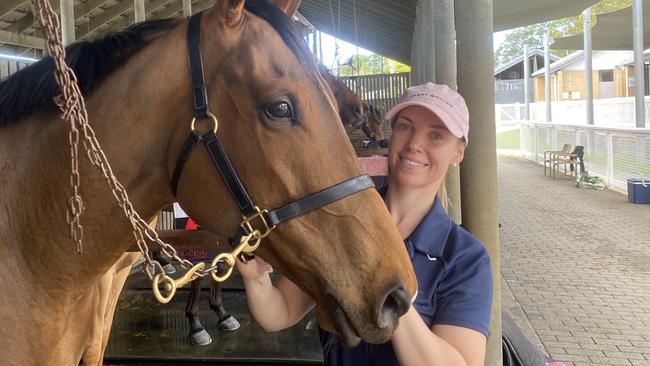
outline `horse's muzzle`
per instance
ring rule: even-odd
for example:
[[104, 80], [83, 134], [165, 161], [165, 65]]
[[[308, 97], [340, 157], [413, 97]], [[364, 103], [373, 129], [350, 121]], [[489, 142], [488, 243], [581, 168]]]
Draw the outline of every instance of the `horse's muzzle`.
[[362, 338], [369, 343], [381, 343], [385, 342], [389, 339], [397, 324], [398, 319], [408, 311], [411, 302], [408, 294], [404, 287], [400, 285], [389, 291], [383, 301], [374, 313], [374, 319], [370, 319], [373, 325], [356, 323], [360, 320], [354, 318], [352, 313], [348, 314], [335, 297], [330, 293], [325, 294], [325, 301], [337, 332], [345, 345], [351, 347], [358, 345]]
[[377, 324], [378, 328], [383, 329], [393, 327], [396, 323], [397, 319], [406, 313], [409, 309], [411, 302], [408, 294], [403, 286], [399, 285], [388, 294], [378, 312]]

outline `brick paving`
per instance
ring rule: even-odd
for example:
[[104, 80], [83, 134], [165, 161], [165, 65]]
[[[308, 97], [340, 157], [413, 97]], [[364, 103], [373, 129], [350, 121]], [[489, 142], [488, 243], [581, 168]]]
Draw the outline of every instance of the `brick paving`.
[[503, 305], [528, 336], [554, 359], [574, 366], [597, 365], [619, 365], [650, 366], [650, 205], [636, 205], [627, 202], [626, 196], [616, 192], [576, 188], [573, 178], [561, 177], [555, 180], [544, 176], [542, 167], [532, 162], [504, 157], [499, 157], [498, 168], [502, 263]]

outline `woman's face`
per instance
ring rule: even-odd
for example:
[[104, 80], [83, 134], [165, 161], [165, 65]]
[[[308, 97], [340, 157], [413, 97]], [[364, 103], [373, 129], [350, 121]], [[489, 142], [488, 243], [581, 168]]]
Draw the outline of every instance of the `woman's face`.
[[419, 106], [411, 106], [404, 109], [397, 115], [389, 145], [388, 158], [391, 181], [404, 186], [421, 187], [441, 182], [445, 175], [449, 166], [455, 163], [459, 163], [463, 159], [465, 146], [460, 140], [449, 132], [444, 124], [437, 116], [427, 109]]

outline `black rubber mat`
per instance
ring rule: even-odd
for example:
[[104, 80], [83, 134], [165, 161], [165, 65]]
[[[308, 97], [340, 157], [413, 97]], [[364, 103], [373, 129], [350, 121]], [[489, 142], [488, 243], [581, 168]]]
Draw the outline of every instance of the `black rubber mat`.
[[241, 280], [235, 276], [229, 284], [224, 287], [223, 298], [225, 309], [241, 323], [239, 330], [231, 331], [218, 330], [217, 315], [208, 307], [209, 281], [204, 280], [204, 289], [201, 295], [200, 319], [202, 324], [213, 340], [211, 344], [204, 346], [192, 346], [188, 339], [189, 325], [185, 316], [185, 307], [189, 294], [189, 290], [181, 289], [169, 304], [160, 304], [155, 300], [144, 275], [135, 272], [128, 280], [118, 302], [110, 337], [105, 356], [105, 365], [179, 365], [194, 364], [235, 365], [290, 365], [315, 365], [322, 364], [322, 355], [313, 315], [309, 315], [295, 326], [280, 332], [266, 333], [251, 316], [248, 310], [244, 292], [241, 288]]

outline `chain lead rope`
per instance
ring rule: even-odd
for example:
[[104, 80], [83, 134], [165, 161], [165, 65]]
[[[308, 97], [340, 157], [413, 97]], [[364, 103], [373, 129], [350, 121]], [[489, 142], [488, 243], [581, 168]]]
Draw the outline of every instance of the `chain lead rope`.
[[[88, 117], [83, 97], [78, 86], [76, 77], [65, 61], [65, 52], [59, 32], [60, 24], [56, 14], [47, 0], [32, 0], [32, 10], [44, 30], [46, 37], [46, 47], [55, 64], [55, 79], [61, 90], [61, 94], [53, 99], [62, 112], [62, 119], [68, 122], [70, 126], [69, 138], [71, 163], [70, 185], [72, 189], [72, 194], [68, 201], [67, 220], [70, 226], [70, 236], [75, 241], [78, 254], [83, 252], [83, 228], [79, 219], [85, 207], [79, 192], [80, 180], [78, 157], [78, 145], [83, 133], [83, 144], [91, 163], [100, 169], [118, 203], [131, 224], [137, 245], [145, 260], [145, 272], [153, 284], [154, 294], [159, 301], [165, 303], [170, 301], [177, 288], [199, 277], [210, 275], [220, 282], [225, 281], [228, 276], [217, 276], [219, 268], [218, 263], [226, 264], [227, 275], [231, 273], [234, 266], [234, 259], [240, 252], [252, 252], [260, 243], [254, 239], [259, 233], [243, 238], [238, 248], [225, 256], [214, 258], [211, 268], [205, 269], [200, 266], [193, 266], [191, 262], [179, 257], [175, 248], [159, 239], [158, 235], [139, 215], [134, 209], [123, 186], [114, 175], [105, 155], [95, 136], [94, 131], [88, 123]], [[177, 262], [188, 272], [176, 281], [166, 275], [160, 263], [150, 257], [146, 240], [160, 245], [163, 253]], [[158, 284], [162, 284], [164, 290], [168, 292], [167, 297], [161, 294]], [[248, 242], [257, 242], [252, 247]]]

